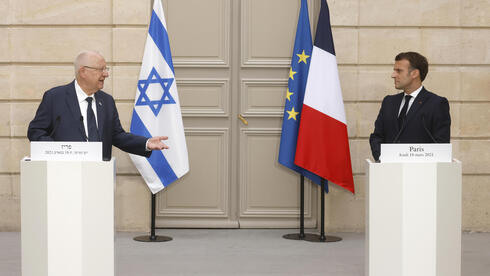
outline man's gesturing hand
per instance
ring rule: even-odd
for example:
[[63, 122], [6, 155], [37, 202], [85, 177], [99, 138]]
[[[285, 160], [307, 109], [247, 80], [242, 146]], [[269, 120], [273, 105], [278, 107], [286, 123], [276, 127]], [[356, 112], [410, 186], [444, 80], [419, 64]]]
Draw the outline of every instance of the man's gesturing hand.
[[166, 136], [157, 136], [148, 139], [147, 146], [148, 150], [158, 150], [169, 149], [169, 147], [161, 141], [163, 140], [167, 140], [169, 138]]

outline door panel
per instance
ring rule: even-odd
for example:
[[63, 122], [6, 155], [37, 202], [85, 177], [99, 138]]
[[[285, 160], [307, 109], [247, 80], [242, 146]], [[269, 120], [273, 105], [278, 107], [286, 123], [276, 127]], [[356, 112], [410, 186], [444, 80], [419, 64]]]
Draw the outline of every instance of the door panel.
[[[293, 228], [298, 226], [299, 208], [299, 176], [295, 173], [279, 164], [277, 160], [281, 129], [251, 128], [241, 128], [240, 162], [240, 228], [275, 228], [284, 227]], [[315, 227], [315, 221], [312, 216], [312, 192], [311, 185], [305, 185], [305, 227]]]
[[191, 170], [183, 177], [166, 188], [158, 197], [158, 216], [162, 219], [156, 220], [160, 226], [171, 227], [237, 227], [237, 222], [229, 220], [230, 207], [229, 192], [229, 173], [230, 169], [229, 154], [229, 137], [227, 129], [191, 129], [187, 128], [186, 135]]

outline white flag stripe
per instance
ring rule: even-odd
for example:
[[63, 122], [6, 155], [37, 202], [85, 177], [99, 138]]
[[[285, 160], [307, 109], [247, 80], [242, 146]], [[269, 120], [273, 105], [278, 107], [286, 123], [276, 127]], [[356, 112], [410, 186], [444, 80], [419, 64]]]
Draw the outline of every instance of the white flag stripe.
[[153, 10], [159, 18], [165, 29], [167, 29], [167, 27], [165, 17], [163, 10], [162, 4], [160, 0], [155, 0], [154, 7], [153, 5]]
[[[141, 118], [150, 118], [145, 121], [145, 125], [152, 136], [164, 136], [170, 133], [174, 134], [165, 143], [171, 148], [162, 152], [172, 168], [179, 168], [174, 170], [178, 178], [188, 172], [188, 167], [179, 167], [178, 164], [184, 163], [183, 156], [180, 154], [178, 149], [182, 148], [181, 141], [186, 141], [182, 132], [178, 130], [178, 126], [174, 124], [161, 124], [161, 122], [169, 122], [179, 120], [181, 112], [179, 99], [175, 79], [170, 89], [170, 93], [176, 103], [172, 105], [164, 105], [166, 112], [160, 112], [156, 118], [152, 111], [146, 106], [135, 106], [135, 110]], [[163, 56], [151, 37], [152, 36], [148, 35], [143, 60], [163, 60]], [[165, 61], [160, 63], [154, 63], [153, 66], [159, 73], [162, 78], [174, 78], [173, 72]], [[155, 84], [148, 87], [147, 93], [152, 99], [151, 94], [157, 94], [160, 98], [162, 94], [161, 87]], [[140, 80], [148, 77], [152, 68], [148, 66], [142, 66], [140, 74]], [[135, 100], [135, 103], [140, 94], [138, 88]]]
[[155, 193], [163, 189], [164, 188], [158, 176], [155, 172], [151, 166], [149, 166], [145, 165], [146, 158], [141, 156], [135, 155], [130, 155], [131, 158], [135, 166], [138, 170], [145, 181], [145, 182], [152, 192]]
[[[153, 40], [148, 33], [143, 58], [143, 60], [164, 60], [164, 58]], [[174, 77], [173, 73], [167, 62], [160, 62], [158, 63], [154, 63], [153, 65], [157, 70], [162, 78], [167, 78]], [[146, 78], [151, 71], [152, 67], [142, 67], [139, 75], [140, 79]]]
[[[340, 82], [338, 76], [338, 71], [336, 57], [330, 53], [315, 46], [313, 48], [312, 54], [304, 101], [305, 104], [345, 124], [346, 124], [346, 119], [341, 91]], [[320, 93], [310, 93], [307, 91], [323, 91]]]

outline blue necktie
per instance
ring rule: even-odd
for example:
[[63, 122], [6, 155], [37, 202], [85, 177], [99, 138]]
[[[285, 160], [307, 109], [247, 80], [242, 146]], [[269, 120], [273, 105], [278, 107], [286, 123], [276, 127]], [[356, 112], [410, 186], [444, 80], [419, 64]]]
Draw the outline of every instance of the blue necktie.
[[91, 97], [87, 97], [86, 100], [88, 102], [87, 113], [87, 121], [88, 137], [88, 141], [100, 141], [100, 140], [96, 123], [95, 116], [94, 112], [91, 105], [93, 98]]
[[408, 95], [406, 95], [405, 98], [405, 102], [403, 107], [398, 117], [398, 123], [400, 130], [405, 120], [406, 116], [406, 115], [408, 108], [409, 103], [412, 96]]

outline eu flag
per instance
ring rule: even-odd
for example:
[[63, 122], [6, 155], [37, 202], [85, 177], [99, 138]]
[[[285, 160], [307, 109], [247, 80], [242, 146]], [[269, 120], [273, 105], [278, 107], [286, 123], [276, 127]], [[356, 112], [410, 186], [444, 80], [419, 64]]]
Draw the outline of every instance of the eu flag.
[[302, 0], [298, 22], [294, 47], [289, 73], [288, 88], [286, 92], [286, 96], [283, 121], [278, 161], [281, 164], [301, 174], [320, 185], [320, 177], [294, 164], [297, 139], [305, 90], [310, 63], [310, 59], [313, 47], [308, 12], [308, 8], [306, 0]]

